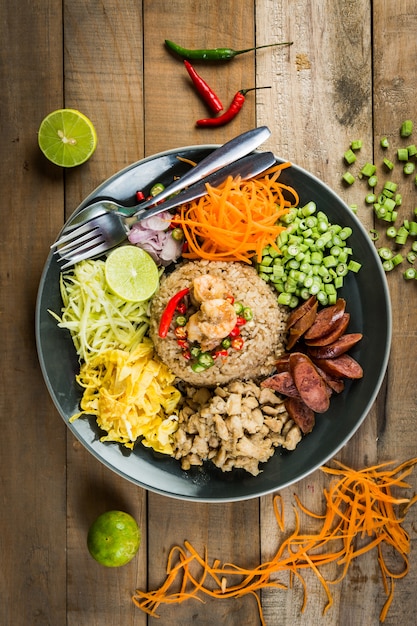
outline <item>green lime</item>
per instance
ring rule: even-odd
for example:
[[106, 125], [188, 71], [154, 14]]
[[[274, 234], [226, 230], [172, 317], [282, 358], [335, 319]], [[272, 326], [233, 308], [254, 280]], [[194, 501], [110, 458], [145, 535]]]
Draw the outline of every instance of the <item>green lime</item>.
[[88, 549], [92, 557], [101, 564], [108, 567], [116, 567], [124, 565], [131, 561], [136, 554], [139, 548], [141, 540], [141, 532], [134, 518], [127, 513], [121, 511], [113, 510], [104, 513], [99, 516], [91, 526], [88, 532], [87, 543]]
[[52, 112], [45, 117], [41, 123], [38, 133], [38, 143], [41, 150], [48, 159], [55, 164], [64, 167], [73, 167], [81, 164], [88, 160], [96, 149], [97, 143], [97, 136], [96, 131], [92, 123], [85, 115], [78, 111], [73, 109], [61, 109]]
[[125, 301], [134, 302], [143, 302], [152, 297], [159, 285], [159, 271], [157, 265], [150, 255], [142, 249], [133, 245], [126, 245], [114, 249], [108, 256], [105, 263], [105, 274], [107, 283], [112, 292]]

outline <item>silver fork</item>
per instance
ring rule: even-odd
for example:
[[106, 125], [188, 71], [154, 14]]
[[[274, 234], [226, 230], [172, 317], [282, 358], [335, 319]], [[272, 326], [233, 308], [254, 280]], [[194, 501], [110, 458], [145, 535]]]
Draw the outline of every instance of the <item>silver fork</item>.
[[[239, 174], [242, 178], [252, 177], [271, 166], [276, 161], [272, 153], [264, 153], [250, 154], [246, 159], [240, 158], [257, 148], [270, 134], [268, 127], [261, 127], [242, 134], [218, 148], [180, 179], [169, 186], [162, 192], [150, 200], [130, 209], [133, 214], [130, 219], [125, 219], [126, 209], [113, 201], [101, 201], [82, 209], [89, 212], [93, 209], [100, 214], [84, 223], [78, 220], [76, 225], [64, 230], [64, 234], [51, 246], [66, 263], [61, 268], [65, 269], [82, 260], [98, 256], [126, 240], [130, 227], [133, 223], [197, 198], [206, 193], [206, 183], [209, 182], [213, 185], [219, 184], [230, 175], [235, 176]], [[169, 201], [160, 202], [165, 198], [180, 190], [184, 190]], [[200, 183], [193, 184], [198, 179]]]
[[275, 157], [272, 152], [251, 154], [216, 172], [170, 199], [150, 209], [137, 211], [134, 216], [127, 218], [117, 212], [118, 205], [106, 200], [101, 203], [101, 208], [107, 207], [106, 211], [79, 227], [75, 227], [67, 234], [62, 236], [59, 241], [62, 245], [56, 251], [62, 259], [67, 261], [60, 269], [66, 269], [79, 261], [98, 256], [121, 243], [127, 238], [131, 225], [137, 222], [205, 195], [208, 183], [215, 187], [220, 184], [229, 176], [235, 177], [239, 175], [242, 180], [256, 176], [276, 163]]

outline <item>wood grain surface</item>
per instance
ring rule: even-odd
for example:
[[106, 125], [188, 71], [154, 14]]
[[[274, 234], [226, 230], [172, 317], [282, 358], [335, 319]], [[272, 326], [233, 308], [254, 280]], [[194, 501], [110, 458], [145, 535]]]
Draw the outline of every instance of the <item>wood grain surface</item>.
[[[417, 124], [417, 6], [414, 0], [212, 0], [208, 2], [193, 0], [4, 0], [0, 5], [0, 175], [1, 185], [0, 312], [2, 349], [0, 411], [0, 624], [7, 626], [178, 626], [257, 626], [260, 622], [255, 599], [193, 602], [159, 608], [160, 619], [151, 618], [132, 605], [131, 596], [136, 588], [154, 588], [163, 581], [169, 547], [188, 538], [199, 550], [207, 546], [211, 556], [251, 567], [273, 555], [281, 538], [274, 518], [271, 495], [238, 503], [210, 504], [183, 502], [142, 490], [101, 465], [69, 432], [49, 396], [39, 367], [34, 334], [34, 313], [39, 279], [51, 244], [66, 219], [87, 194], [115, 172], [145, 156], [178, 146], [221, 143], [256, 125], [268, 125], [273, 132], [264, 147], [316, 174], [348, 203], [358, 203], [358, 215], [367, 229], [374, 227], [372, 211], [364, 202], [365, 185], [342, 186], [343, 154], [352, 139], [362, 139], [361, 160], [380, 161], [384, 156], [378, 140], [385, 134], [396, 147], [402, 120], [409, 118]], [[417, 455], [416, 384], [417, 284], [408, 284], [398, 270], [388, 276], [393, 315], [393, 340], [389, 365], [381, 391], [365, 422], [336, 458], [356, 468], [391, 459], [400, 462]], [[316, 576], [307, 574], [308, 602], [302, 614], [303, 588], [296, 580], [291, 590], [265, 590], [260, 597], [267, 625], [376, 626], [386, 597], [374, 551], [354, 562], [343, 582], [333, 587], [334, 605], [323, 615], [327, 597]], [[294, 41], [291, 47], [268, 48], [242, 55], [229, 63], [197, 65], [227, 106], [238, 89], [259, 86], [270, 88], [249, 93], [240, 115], [230, 124], [218, 129], [197, 129], [194, 122], [208, 112], [191, 87], [180, 61], [165, 49], [164, 38], [191, 48], [227, 46], [238, 49], [280, 41]], [[37, 146], [37, 130], [44, 115], [62, 106], [78, 108], [93, 120], [100, 140], [94, 156], [81, 167], [64, 171], [45, 161]], [[137, 558], [121, 569], [105, 569], [90, 558], [85, 544], [88, 527], [99, 513], [117, 507], [134, 514], [144, 534]], [[411, 508], [403, 524], [411, 538], [410, 573], [396, 584], [394, 600], [384, 624], [410, 626], [415, 623], [417, 576], [417, 509]], [[291, 529], [293, 493], [314, 510], [320, 510], [326, 479], [319, 470], [282, 492]], [[406, 180], [398, 167], [393, 175], [401, 185], [404, 216], [417, 206], [417, 191], [412, 179]], [[417, 478], [411, 476], [410, 496], [417, 489]]]

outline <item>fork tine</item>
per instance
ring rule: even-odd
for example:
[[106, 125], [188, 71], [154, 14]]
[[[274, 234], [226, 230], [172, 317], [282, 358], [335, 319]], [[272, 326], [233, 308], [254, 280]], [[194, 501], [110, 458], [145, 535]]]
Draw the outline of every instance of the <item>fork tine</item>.
[[103, 244], [99, 245], [95, 248], [90, 248], [84, 252], [80, 254], [75, 255], [68, 259], [67, 257], [62, 257], [62, 260], [68, 260], [65, 264], [61, 266], [61, 270], [64, 270], [81, 261], [102, 255], [105, 252], [110, 251], [108, 245], [104, 242]]
[[[61, 247], [55, 249], [54, 254], [58, 254], [64, 257], [68, 254], [79, 249], [81, 250], [85, 248], [86, 244], [91, 246], [101, 242], [103, 239], [101, 232], [97, 229], [94, 230], [86, 232], [86, 234], [73, 240], [69, 241]], [[82, 243], [85, 246], [81, 246]]]
[[51, 245], [51, 248], [57, 247], [68, 242], [70, 242], [81, 237], [85, 234], [89, 234], [100, 226], [96, 223], [96, 217], [84, 223], [77, 227], [72, 227], [72, 230], [63, 235], [56, 241]]
[[93, 250], [101, 244], [105, 244], [105, 241], [99, 232], [94, 238], [90, 238], [84, 243], [82, 245], [78, 245], [80, 240], [77, 240], [71, 247], [65, 248], [63, 251], [61, 248], [55, 251], [54, 254], [58, 254], [62, 259], [69, 259], [78, 254], [83, 253], [89, 250]]

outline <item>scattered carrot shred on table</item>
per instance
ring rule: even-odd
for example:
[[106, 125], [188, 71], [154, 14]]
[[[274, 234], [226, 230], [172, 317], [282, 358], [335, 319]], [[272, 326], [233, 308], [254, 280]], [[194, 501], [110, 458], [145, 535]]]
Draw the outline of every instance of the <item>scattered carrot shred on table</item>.
[[299, 197], [293, 188], [278, 181], [279, 174], [284, 168], [289, 167], [291, 163], [283, 163], [271, 168], [258, 177], [245, 181], [230, 177], [219, 187], [207, 186], [207, 194], [201, 198], [183, 205], [179, 210], [175, 221], [183, 230], [188, 246], [188, 251], [183, 252], [183, 257], [191, 259], [201, 258], [216, 261], [239, 261], [249, 263], [251, 258], [255, 256], [259, 262], [262, 258], [262, 250], [270, 244], [278, 251], [276, 240], [285, 227], [278, 220], [292, 207], [298, 205]]
[[[405, 577], [409, 569], [408, 556], [410, 548], [410, 539], [402, 524], [410, 507], [417, 502], [417, 494], [410, 498], [394, 496], [392, 489], [409, 488], [409, 484], [404, 481], [417, 464], [417, 456], [393, 468], [393, 462], [384, 463], [360, 470], [355, 470], [337, 462], [337, 468], [321, 467], [322, 471], [333, 477], [329, 489], [324, 489], [325, 509], [323, 513], [315, 513], [309, 510], [295, 496], [295, 529], [280, 545], [275, 555], [269, 560], [252, 569], [245, 568], [216, 560], [210, 565], [206, 551], [202, 557], [187, 540], [183, 546], [173, 546], [168, 557], [166, 580], [159, 589], [149, 592], [137, 590], [132, 599], [135, 605], [150, 615], [157, 617], [156, 611], [161, 604], [179, 603], [192, 598], [203, 602], [201, 594], [217, 598], [238, 598], [251, 593], [256, 599], [262, 626], [266, 625], [258, 592], [265, 588], [289, 589], [287, 585], [271, 579], [271, 575], [287, 571], [292, 579], [296, 577], [302, 584], [304, 591], [304, 601], [300, 612], [305, 610], [308, 594], [307, 585], [301, 572], [310, 569], [317, 575], [327, 595], [327, 602], [324, 613], [333, 605], [331, 586], [340, 582], [347, 574], [353, 560], [375, 548], [387, 598], [380, 614], [380, 621], [384, 622], [393, 598], [395, 580]], [[301, 533], [300, 512], [321, 521], [321, 530], [315, 534]], [[402, 569], [397, 572], [391, 571], [384, 558], [383, 548], [390, 547], [402, 558]], [[283, 502], [280, 495], [275, 495], [273, 502], [276, 521], [281, 531], [285, 531]], [[329, 580], [320, 572], [321, 567], [334, 562], [341, 570], [337, 577]]]

